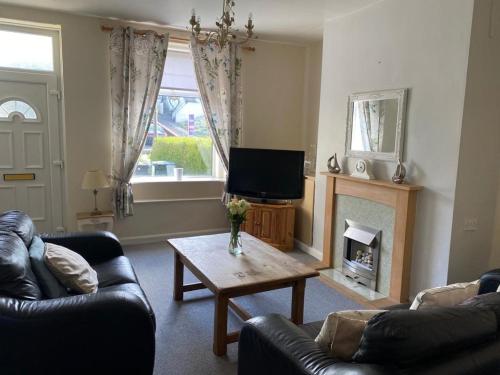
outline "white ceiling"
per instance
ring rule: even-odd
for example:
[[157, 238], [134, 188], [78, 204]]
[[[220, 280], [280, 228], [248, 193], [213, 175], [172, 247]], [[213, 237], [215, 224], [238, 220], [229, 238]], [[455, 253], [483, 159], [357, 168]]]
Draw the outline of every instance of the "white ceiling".
[[[367, 6], [380, 0], [235, 0], [236, 26], [242, 28], [249, 13], [253, 12], [256, 34], [262, 39], [282, 40], [291, 41], [308, 41], [321, 39], [324, 20], [350, 13]], [[215, 20], [221, 14], [222, 0], [0, 0], [0, 3], [56, 10], [73, 13], [91, 15], [103, 17], [111, 17], [142, 22], [150, 22], [184, 28], [188, 25], [188, 20], [191, 14], [191, 9], [195, 8], [202, 21], [202, 27], [212, 27]]]

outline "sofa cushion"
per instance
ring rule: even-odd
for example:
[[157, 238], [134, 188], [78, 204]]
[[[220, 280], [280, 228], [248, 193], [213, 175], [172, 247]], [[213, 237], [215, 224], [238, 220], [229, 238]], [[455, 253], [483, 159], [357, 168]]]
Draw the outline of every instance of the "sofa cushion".
[[493, 292], [497, 291], [500, 286], [500, 269], [493, 269], [483, 274], [480, 278], [480, 286], [478, 294], [484, 294]]
[[457, 305], [471, 297], [477, 295], [479, 290], [479, 280], [477, 280], [472, 282], [451, 284], [446, 286], [431, 288], [420, 292], [415, 298], [410, 308], [412, 310], [440, 307], [451, 307]]
[[80, 293], [96, 293], [98, 285], [97, 274], [83, 257], [77, 253], [70, 250], [64, 247], [47, 242], [44, 255], [44, 260], [50, 270], [62, 285], [75, 292]]
[[500, 330], [500, 293], [496, 292], [491, 293], [483, 294], [472, 297], [465, 301], [458, 306], [470, 307], [474, 307], [485, 308], [491, 309], [495, 314], [497, 318], [498, 330]]
[[16, 298], [32, 300], [38, 300], [42, 298], [42, 294], [36, 278], [32, 271], [28, 251], [22, 239], [18, 235], [13, 232], [0, 230], [0, 294]]
[[41, 240], [39, 236], [35, 235], [29, 248], [29, 256], [32, 269], [36, 277], [44, 296], [50, 299], [68, 296], [68, 293], [64, 286], [58, 281], [48, 268], [44, 260], [45, 243]]
[[28, 215], [21, 211], [11, 210], [13, 211], [6, 211], [0, 215], [0, 230], [13, 232], [21, 238], [27, 249], [31, 243], [33, 236], [36, 232], [35, 227], [31, 219]]
[[315, 322], [307, 323], [299, 326], [308, 336], [314, 339], [317, 337], [323, 325], [324, 321], [317, 321]]
[[353, 358], [357, 362], [363, 363], [394, 364], [403, 368], [433, 357], [443, 357], [463, 349], [471, 347], [496, 337], [497, 325], [495, 314], [489, 309], [465, 307], [455, 307], [453, 308], [436, 308], [432, 309], [388, 311], [372, 318], [368, 323], [364, 331], [359, 348]]
[[133, 283], [137, 283], [137, 279], [129, 259], [124, 256], [118, 256], [107, 261], [92, 265], [95, 271], [96, 271], [99, 284], [99, 288], [105, 287], [118, 284]]

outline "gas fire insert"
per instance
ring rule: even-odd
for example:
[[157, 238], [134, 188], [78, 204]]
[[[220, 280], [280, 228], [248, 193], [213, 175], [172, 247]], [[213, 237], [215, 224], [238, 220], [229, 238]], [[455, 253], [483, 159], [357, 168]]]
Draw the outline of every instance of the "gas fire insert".
[[345, 221], [344, 246], [342, 272], [346, 276], [361, 284], [366, 286], [372, 290], [376, 290], [377, 276], [380, 251], [381, 231], [363, 225], [347, 219]]

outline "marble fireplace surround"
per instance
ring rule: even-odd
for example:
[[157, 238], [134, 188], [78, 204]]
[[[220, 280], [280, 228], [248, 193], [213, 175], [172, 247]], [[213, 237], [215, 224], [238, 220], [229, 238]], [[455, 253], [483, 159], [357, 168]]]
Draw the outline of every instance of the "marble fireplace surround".
[[[335, 261], [335, 226], [337, 197], [342, 195], [360, 198], [388, 206], [394, 209], [394, 222], [392, 255], [388, 297], [391, 302], [407, 302], [409, 297], [409, 288], [412, 248], [417, 194], [423, 187], [416, 185], [404, 184], [398, 185], [391, 182], [379, 180], [365, 180], [342, 174], [333, 174], [326, 172], [321, 172], [327, 179], [326, 193], [322, 268], [333, 268]], [[383, 305], [386, 301], [380, 301]], [[371, 302], [376, 304], [376, 300]]]

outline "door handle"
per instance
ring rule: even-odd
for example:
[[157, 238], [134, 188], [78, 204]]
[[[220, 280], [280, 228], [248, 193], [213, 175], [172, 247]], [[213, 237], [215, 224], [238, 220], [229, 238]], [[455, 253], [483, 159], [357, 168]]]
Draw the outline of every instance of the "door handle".
[[53, 165], [58, 166], [62, 169], [64, 168], [64, 161], [62, 160], [54, 160], [53, 163]]

